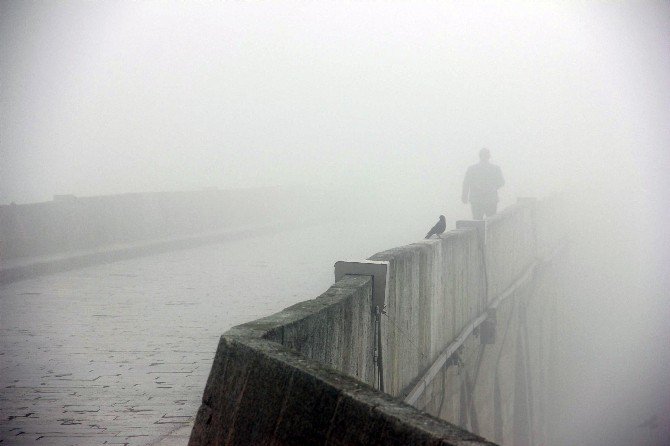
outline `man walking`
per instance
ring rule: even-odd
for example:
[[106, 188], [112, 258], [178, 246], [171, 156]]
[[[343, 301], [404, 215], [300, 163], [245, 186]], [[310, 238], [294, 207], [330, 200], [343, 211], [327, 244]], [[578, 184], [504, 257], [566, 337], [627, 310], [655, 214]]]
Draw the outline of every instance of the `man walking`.
[[490, 151], [486, 148], [482, 148], [479, 153], [480, 163], [468, 167], [463, 184], [462, 200], [465, 204], [470, 202], [474, 220], [482, 220], [484, 216], [489, 217], [495, 214], [497, 210], [498, 197], [497, 190], [504, 185], [504, 181], [500, 167], [496, 165], [489, 163], [490, 155]]

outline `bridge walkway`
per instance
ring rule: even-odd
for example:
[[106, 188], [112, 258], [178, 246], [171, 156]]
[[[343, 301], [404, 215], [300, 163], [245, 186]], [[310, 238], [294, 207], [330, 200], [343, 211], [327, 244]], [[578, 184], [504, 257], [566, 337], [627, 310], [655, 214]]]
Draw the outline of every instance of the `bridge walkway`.
[[219, 337], [229, 327], [276, 312], [294, 303], [317, 296], [333, 282], [333, 262], [338, 259], [363, 258], [383, 248], [409, 242], [406, 227], [391, 228], [387, 232], [367, 233], [365, 228], [339, 224], [298, 229], [90, 267], [26, 280], [0, 286], [0, 444], [90, 445], [95, 444], [146, 445], [186, 445]]

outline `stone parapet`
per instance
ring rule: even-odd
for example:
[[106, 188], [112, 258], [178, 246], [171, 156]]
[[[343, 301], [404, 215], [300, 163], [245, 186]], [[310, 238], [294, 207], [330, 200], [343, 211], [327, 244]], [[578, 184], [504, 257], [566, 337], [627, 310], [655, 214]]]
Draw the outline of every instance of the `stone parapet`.
[[189, 445], [256, 445], [271, 444], [286, 445], [323, 444], [346, 445], [454, 445], [468, 446], [493, 444], [475, 435], [420, 411], [335, 368], [342, 367], [368, 381], [372, 363], [363, 358], [370, 347], [368, 331], [372, 290], [370, 277], [346, 276], [317, 299], [293, 306], [275, 315], [233, 328], [222, 336], [190, 440]]
[[[373, 305], [371, 276], [345, 276], [319, 298], [301, 303], [272, 316], [234, 328], [222, 337], [190, 441], [191, 446], [206, 444], [493, 444], [469, 432], [479, 433], [507, 445], [540, 443], [547, 422], [541, 409], [546, 402], [547, 376], [546, 361], [551, 348], [546, 326], [551, 315], [550, 299], [536, 299], [538, 259], [556, 250], [563, 233], [553, 202], [522, 200], [482, 224], [466, 225], [435, 238], [377, 253], [370, 260], [388, 262], [387, 290], [380, 314]], [[416, 394], [414, 408], [401, 402], [413, 390]], [[484, 320], [487, 331], [485, 340], [479, 331]]]

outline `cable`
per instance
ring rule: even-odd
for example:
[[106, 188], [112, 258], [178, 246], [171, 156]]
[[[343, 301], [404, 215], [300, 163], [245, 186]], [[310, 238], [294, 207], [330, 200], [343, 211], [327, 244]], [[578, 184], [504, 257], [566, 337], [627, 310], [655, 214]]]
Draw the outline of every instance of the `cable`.
[[405, 339], [409, 341], [416, 349], [417, 351], [422, 357], [427, 359], [427, 356], [423, 353], [422, 353], [420, 348], [411, 338], [406, 332], [393, 322], [385, 311], [381, 311], [383, 312], [381, 314], [385, 315], [390, 324], [399, 331], [401, 335], [404, 335]]

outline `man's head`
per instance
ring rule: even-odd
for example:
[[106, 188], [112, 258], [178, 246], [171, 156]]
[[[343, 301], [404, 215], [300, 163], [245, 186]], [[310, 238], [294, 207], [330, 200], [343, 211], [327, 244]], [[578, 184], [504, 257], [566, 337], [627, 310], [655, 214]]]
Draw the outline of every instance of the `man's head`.
[[486, 162], [489, 161], [490, 157], [490, 153], [489, 149], [485, 148], [482, 148], [479, 152], [479, 157], [482, 162]]

